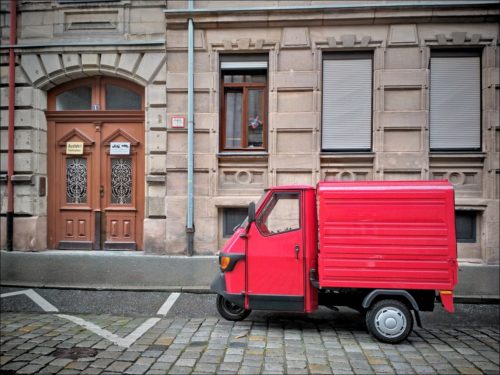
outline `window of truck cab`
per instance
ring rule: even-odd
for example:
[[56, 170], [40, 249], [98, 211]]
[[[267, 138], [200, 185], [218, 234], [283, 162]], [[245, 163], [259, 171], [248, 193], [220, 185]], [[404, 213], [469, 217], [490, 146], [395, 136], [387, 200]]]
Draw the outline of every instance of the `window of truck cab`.
[[221, 94], [220, 101], [220, 151], [265, 151], [267, 147], [268, 116], [267, 112], [268, 90], [267, 83], [268, 59], [267, 55], [243, 54], [239, 55], [220, 55], [220, 90]]
[[263, 208], [259, 213], [256, 219], [256, 225], [261, 234], [265, 236], [275, 235], [300, 229], [301, 228], [300, 217], [300, 192], [274, 192]]

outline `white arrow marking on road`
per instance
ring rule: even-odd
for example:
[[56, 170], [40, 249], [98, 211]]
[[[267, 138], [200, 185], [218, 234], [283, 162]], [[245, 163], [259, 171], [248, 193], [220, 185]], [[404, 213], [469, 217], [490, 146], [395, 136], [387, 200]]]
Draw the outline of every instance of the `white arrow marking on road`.
[[160, 308], [156, 314], [166, 316], [169, 311], [176, 301], [180, 295], [180, 293], [171, 293], [170, 295], [164, 303]]
[[93, 323], [77, 317], [63, 314], [56, 314], [56, 316], [69, 320], [106, 339], [114, 343], [119, 346], [127, 348], [129, 347], [139, 338], [147, 331], [159, 322], [162, 318], [149, 318], [131, 333], [123, 338], [108, 331], [100, 327]]
[[18, 291], [14, 292], [4, 293], [0, 295], [1, 298], [14, 296], [21, 295], [25, 295], [28, 297], [39, 306], [46, 312], [58, 312], [59, 310], [33, 290], [29, 289], [27, 290]]

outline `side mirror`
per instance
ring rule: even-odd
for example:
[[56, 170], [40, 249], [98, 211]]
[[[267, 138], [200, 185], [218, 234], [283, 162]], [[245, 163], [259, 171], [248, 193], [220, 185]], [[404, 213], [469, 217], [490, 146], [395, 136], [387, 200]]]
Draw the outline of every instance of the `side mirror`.
[[255, 203], [253, 202], [252, 201], [249, 205], [248, 210], [248, 223], [251, 224], [249, 223], [255, 222]]

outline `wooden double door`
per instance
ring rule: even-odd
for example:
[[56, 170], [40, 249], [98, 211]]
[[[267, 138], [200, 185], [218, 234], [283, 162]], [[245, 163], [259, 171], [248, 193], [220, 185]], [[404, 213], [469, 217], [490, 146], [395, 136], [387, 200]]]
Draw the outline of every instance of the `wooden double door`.
[[142, 115], [82, 111], [81, 113], [63, 113], [53, 112], [48, 115], [49, 164], [49, 206], [48, 237], [49, 247], [60, 249], [142, 250], [144, 197], [144, 124]]

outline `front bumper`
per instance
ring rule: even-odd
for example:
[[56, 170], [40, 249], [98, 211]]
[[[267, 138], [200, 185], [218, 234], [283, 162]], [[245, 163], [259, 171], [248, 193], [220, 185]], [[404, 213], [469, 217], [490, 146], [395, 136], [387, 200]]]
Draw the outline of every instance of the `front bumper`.
[[217, 294], [220, 295], [227, 300], [242, 308], [245, 308], [245, 299], [243, 294], [237, 294], [227, 293], [224, 273], [219, 272], [214, 279], [210, 285], [210, 289]]

